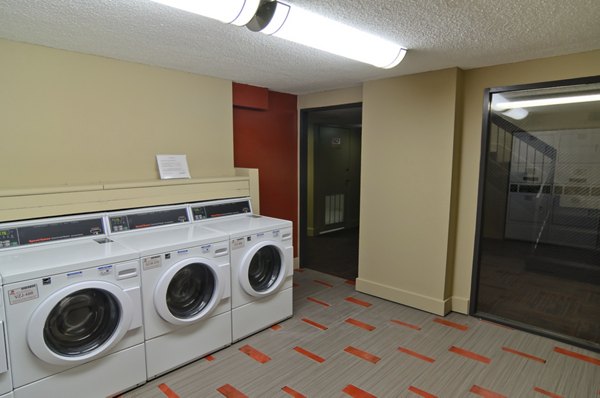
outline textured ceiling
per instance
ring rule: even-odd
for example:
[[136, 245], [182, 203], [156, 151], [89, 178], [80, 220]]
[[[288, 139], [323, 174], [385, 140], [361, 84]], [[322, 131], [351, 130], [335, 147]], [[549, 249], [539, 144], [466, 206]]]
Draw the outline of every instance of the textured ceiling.
[[403, 63], [390, 70], [383, 70], [291, 43], [174, 9], [146, 0], [0, 0], [0, 37], [8, 39], [170, 68], [266, 87], [277, 91], [299, 94], [353, 86], [365, 81], [457, 66], [465, 69], [600, 49], [600, 0], [392, 0], [286, 0], [293, 5], [297, 5], [400, 43], [409, 49]]

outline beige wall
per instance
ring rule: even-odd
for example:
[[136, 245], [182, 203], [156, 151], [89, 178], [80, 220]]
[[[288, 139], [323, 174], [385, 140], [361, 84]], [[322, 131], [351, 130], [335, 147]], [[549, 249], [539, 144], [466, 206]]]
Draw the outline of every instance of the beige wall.
[[323, 107], [346, 104], [358, 103], [362, 102], [362, 94], [363, 86], [358, 86], [349, 88], [329, 91], [305, 95], [298, 96], [298, 109], [305, 109]]
[[0, 58], [2, 62], [0, 105], [0, 126], [2, 141], [0, 148], [0, 190], [30, 187], [95, 184], [100, 182], [145, 181], [158, 179], [155, 154], [187, 154], [191, 175], [195, 178], [233, 176], [232, 90], [230, 81], [32, 45], [0, 40]]
[[452, 190], [453, 166], [455, 162], [456, 122], [458, 116], [457, 99], [460, 89], [460, 69], [449, 69], [439, 71], [369, 82], [363, 86], [363, 115], [360, 237], [358, 290], [440, 314], [445, 314], [449, 309], [450, 281], [452, 277], [452, 258], [448, 255], [453, 245], [450, 228], [453, 213]]

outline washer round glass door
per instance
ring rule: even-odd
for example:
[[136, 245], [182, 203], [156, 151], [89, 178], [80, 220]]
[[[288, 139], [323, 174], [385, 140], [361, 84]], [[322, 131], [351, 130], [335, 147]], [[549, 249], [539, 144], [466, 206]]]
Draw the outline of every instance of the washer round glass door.
[[49, 348], [57, 354], [67, 356], [78, 356], [93, 351], [105, 343], [118, 327], [121, 313], [120, 306], [114, 296], [108, 292], [100, 289], [90, 288], [77, 291], [66, 296], [58, 302], [47, 317], [44, 328], [44, 340]]
[[28, 344], [36, 356], [49, 363], [58, 364], [80, 363], [93, 359], [101, 355], [118, 343], [127, 331], [132, 319], [132, 303], [130, 297], [118, 287], [110, 283], [99, 281], [87, 281], [68, 286], [54, 293], [35, 310], [30, 319], [27, 332]]
[[172, 266], [163, 274], [156, 285], [154, 299], [156, 309], [160, 316], [167, 322], [178, 325], [196, 322], [210, 314], [218, 303], [222, 295], [222, 285], [219, 280], [216, 266], [206, 260], [197, 258], [190, 258]]
[[265, 296], [272, 293], [280, 287], [284, 280], [285, 274], [285, 269], [284, 256], [280, 247], [275, 242], [262, 242], [251, 250], [244, 258], [240, 271], [239, 277], [241, 285], [246, 292], [254, 296]]

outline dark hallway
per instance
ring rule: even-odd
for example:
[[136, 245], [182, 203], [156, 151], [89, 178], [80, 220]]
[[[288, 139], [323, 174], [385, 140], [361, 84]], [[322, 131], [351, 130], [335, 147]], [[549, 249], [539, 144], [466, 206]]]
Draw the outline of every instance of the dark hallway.
[[307, 248], [303, 262], [303, 267], [312, 269], [351, 280], [355, 279], [358, 275], [358, 246], [359, 228], [351, 228], [312, 237], [307, 237]]

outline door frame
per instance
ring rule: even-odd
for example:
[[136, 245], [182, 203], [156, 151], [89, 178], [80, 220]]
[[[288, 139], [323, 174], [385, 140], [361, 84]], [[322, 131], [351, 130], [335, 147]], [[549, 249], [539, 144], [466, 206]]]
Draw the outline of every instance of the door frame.
[[309, 116], [312, 112], [344, 109], [362, 107], [362, 102], [351, 103], [329, 106], [300, 109], [299, 148], [299, 203], [298, 236], [299, 248], [298, 252], [300, 265], [306, 253], [307, 232], [307, 218], [308, 212], [307, 203], [308, 183], [307, 185], [308, 169], [308, 130], [309, 126], [308, 122]]

